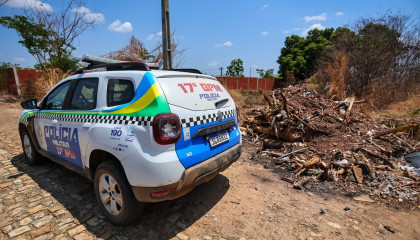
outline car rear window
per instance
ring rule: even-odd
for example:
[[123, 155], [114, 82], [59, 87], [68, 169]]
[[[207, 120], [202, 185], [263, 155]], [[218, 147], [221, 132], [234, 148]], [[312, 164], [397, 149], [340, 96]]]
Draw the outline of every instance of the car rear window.
[[129, 80], [119, 79], [111, 79], [108, 81], [107, 94], [107, 107], [119, 105], [130, 102], [134, 97], [134, 87], [133, 82]]
[[98, 85], [98, 79], [83, 79], [79, 80], [76, 86], [74, 93], [72, 97], [70, 109], [73, 109], [88, 110], [96, 108], [97, 91]]

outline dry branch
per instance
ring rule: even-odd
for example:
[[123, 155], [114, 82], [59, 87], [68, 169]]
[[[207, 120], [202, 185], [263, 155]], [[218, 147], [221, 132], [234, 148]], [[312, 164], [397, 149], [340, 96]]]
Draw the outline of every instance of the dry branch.
[[301, 148], [303, 149], [296, 150], [286, 154], [279, 154], [274, 152], [268, 151], [264, 151], [262, 152], [267, 153], [269, 154], [277, 157], [281, 159], [282, 158], [284, 158], [299, 152], [305, 151], [305, 150], [309, 148]]
[[420, 124], [409, 124], [404, 126], [403, 126], [392, 129], [381, 133], [376, 134], [374, 137], [375, 138], [379, 138], [379, 137], [393, 133], [405, 131], [419, 127]]

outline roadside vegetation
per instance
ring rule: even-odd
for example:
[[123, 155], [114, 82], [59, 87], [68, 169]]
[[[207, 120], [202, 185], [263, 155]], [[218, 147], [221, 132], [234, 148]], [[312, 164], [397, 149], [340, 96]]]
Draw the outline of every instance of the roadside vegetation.
[[[420, 22], [416, 17], [387, 12], [380, 17], [362, 17], [351, 25], [337, 28], [313, 29], [305, 37], [294, 35], [286, 37], [281, 53], [277, 60], [279, 67], [276, 75], [273, 69], [257, 69], [260, 78], [276, 78], [288, 83], [283, 85], [310, 83], [314, 84], [316, 89], [325, 92], [331, 99], [342, 100], [353, 95], [359, 100], [365, 100], [373, 110], [395, 109], [393, 115], [398, 108], [394, 106], [399, 102], [412, 103], [413, 107], [403, 113], [419, 114], [417, 97], [420, 89]], [[16, 30], [21, 39], [19, 42], [38, 60], [34, 68], [44, 70], [48, 76], [43, 76], [28, 83], [26, 97], [42, 97], [50, 87], [80, 66], [79, 59], [73, 56], [74, 43], [84, 31], [93, 30], [96, 22], [101, 19], [87, 18], [83, 2], [70, 1], [68, 4], [64, 4], [60, 11], [49, 12], [38, 9], [26, 9], [23, 15], [7, 16], [0, 17], [0, 26]], [[153, 62], [162, 65], [161, 41], [159, 34], [155, 34], [156, 45], [152, 48], [146, 48], [144, 43], [133, 35], [121, 49], [101, 55], [113, 59], [128, 61]], [[171, 34], [175, 68], [182, 67], [185, 49], [180, 49], [175, 33]], [[225, 73], [226, 76], [244, 76], [243, 62], [240, 58], [232, 60]], [[0, 67], [0, 91], [6, 92], [7, 67], [20, 67], [4, 61]], [[249, 97], [247, 93], [232, 94]]]
[[285, 45], [277, 62], [280, 64], [279, 73], [282, 78], [294, 78], [301, 81], [309, 78], [313, 83], [320, 84], [332, 99], [341, 100], [348, 96], [354, 96], [367, 101], [377, 109], [384, 109], [392, 103], [405, 100], [418, 94], [420, 87], [420, 24], [417, 18], [401, 14], [394, 14], [389, 12], [379, 17], [373, 18], [369, 17], [360, 19], [351, 26], [342, 27], [335, 29], [331, 28], [323, 30], [314, 29], [309, 32], [306, 38], [295, 35], [290, 36], [286, 38]]

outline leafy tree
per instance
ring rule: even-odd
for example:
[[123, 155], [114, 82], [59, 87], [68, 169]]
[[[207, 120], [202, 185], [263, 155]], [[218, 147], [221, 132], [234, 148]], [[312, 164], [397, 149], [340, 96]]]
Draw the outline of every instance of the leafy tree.
[[92, 28], [97, 19], [91, 17], [87, 17], [88, 12], [81, 2], [69, 1], [60, 12], [50, 12], [41, 8], [27, 8], [24, 15], [4, 16], [0, 18], [0, 24], [7, 28], [16, 30], [22, 40], [18, 42], [28, 49], [29, 53], [37, 59], [37, 66], [42, 69], [50, 67], [59, 68], [64, 71], [75, 70], [77, 67], [77, 61], [71, 54], [74, 49], [73, 43], [81, 33], [88, 29]]
[[230, 65], [228, 66], [227, 67], [226, 75], [229, 76], [243, 76], [244, 69], [243, 66], [243, 62], [240, 58], [232, 60]]
[[312, 29], [305, 38], [297, 35], [292, 35], [286, 38], [285, 45], [281, 50], [281, 54], [276, 62], [280, 65], [279, 70], [280, 77], [286, 77], [287, 73], [292, 74], [297, 78], [302, 80], [311, 76], [316, 72], [316, 63], [317, 57], [324, 46], [328, 45], [335, 32], [333, 28], [328, 28], [324, 30]]
[[268, 70], [260, 69], [256, 69], [257, 72], [260, 76], [260, 78], [272, 78], [276, 77], [274, 75], [274, 69], [266, 69]]

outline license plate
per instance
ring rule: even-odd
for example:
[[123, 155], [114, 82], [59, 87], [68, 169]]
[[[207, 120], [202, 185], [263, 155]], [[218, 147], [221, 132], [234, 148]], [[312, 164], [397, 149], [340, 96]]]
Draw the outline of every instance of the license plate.
[[211, 147], [217, 146], [218, 145], [224, 142], [229, 141], [229, 135], [227, 131], [224, 131], [213, 137], [209, 138], [209, 142]]

